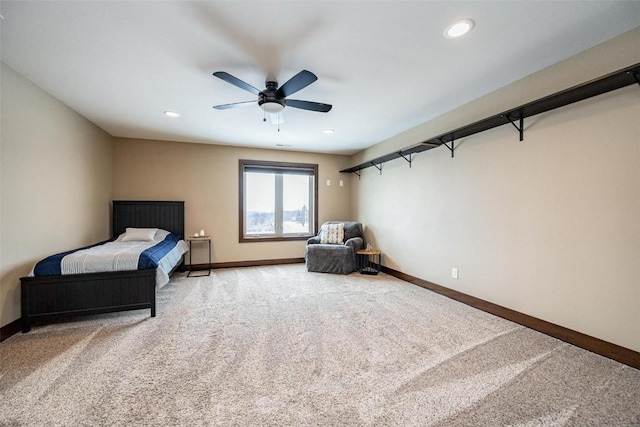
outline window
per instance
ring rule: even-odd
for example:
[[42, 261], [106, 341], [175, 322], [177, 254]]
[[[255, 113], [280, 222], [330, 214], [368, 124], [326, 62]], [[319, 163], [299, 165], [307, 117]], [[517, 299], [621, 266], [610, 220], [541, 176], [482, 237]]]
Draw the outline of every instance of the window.
[[304, 240], [316, 234], [317, 214], [317, 183], [318, 165], [310, 164], [240, 160], [240, 229], [239, 238], [240, 242], [295, 240]]

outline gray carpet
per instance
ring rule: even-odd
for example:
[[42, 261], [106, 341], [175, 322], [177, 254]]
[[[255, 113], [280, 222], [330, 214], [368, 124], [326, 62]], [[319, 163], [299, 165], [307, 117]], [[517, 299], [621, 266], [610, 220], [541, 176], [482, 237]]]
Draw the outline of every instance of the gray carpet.
[[362, 276], [356, 273], [347, 276], [307, 273], [303, 264], [215, 270], [211, 277], [189, 278], [178, 275], [159, 293], [158, 317], [149, 319], [147, 310], [91, 317], [35, 328], [28, 334], [17, 334], [0, 345], [0, 425], [83, 426], [168, 425], [364, 425], [509, 426], [640, 426], [640, 371], [580, 349], [386, 275]]

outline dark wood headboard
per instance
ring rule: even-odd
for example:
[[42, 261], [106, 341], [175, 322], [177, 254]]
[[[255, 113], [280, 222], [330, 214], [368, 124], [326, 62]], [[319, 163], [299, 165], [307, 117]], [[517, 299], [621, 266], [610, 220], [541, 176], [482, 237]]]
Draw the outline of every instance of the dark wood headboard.
[[112, 203], [112, 223], [113, 225], [112, 234], [114, 238], [125, 232], [127, 227], [150, 228], [161, 228], [184, 238], [184, 201], [130, 201], [114, 200]]

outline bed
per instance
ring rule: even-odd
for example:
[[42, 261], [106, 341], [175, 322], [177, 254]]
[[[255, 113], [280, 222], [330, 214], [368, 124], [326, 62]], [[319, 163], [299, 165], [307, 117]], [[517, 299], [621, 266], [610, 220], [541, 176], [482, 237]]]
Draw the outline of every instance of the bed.
[[[151, 317], [156, 316], [156, 269], [149, 269], [75, 274], [21, 278], [22, 333], [29, 332], [32, 324], [38, 321], [50, 319], [62, 315], [87, 315], [139, 309], [149, 309]], [[184, 201], [112, 201], [112, 237], [116, 238], [125, 232], [127, 228], [153, 228], [162, 229], [182, 238], [184, 234]], [[182, 256], [171, 269], [171, 273], [178, 268], [184, 268], [184, 257]]]

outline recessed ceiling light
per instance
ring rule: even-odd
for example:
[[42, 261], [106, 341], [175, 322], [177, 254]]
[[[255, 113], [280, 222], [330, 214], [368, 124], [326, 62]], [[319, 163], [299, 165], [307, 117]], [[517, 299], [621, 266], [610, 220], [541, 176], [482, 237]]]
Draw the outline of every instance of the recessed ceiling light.
[[444, 34], [446, 38], [456, 38], [464, 35], [470, 31], [474, 27], [474, 22], [469, 19], [464, 19], [455, 22], [451, 25], [445, 30]]
[[333, 129], [325, 129], [321, 131], [324, 133], [327, 134], [332, 134], [336, 131]]
[[176, 118], [174, 117], [179, 117], [182, 116], [178, 113], [174, 111], [164, 111], [164, 113], [166, 116]]

